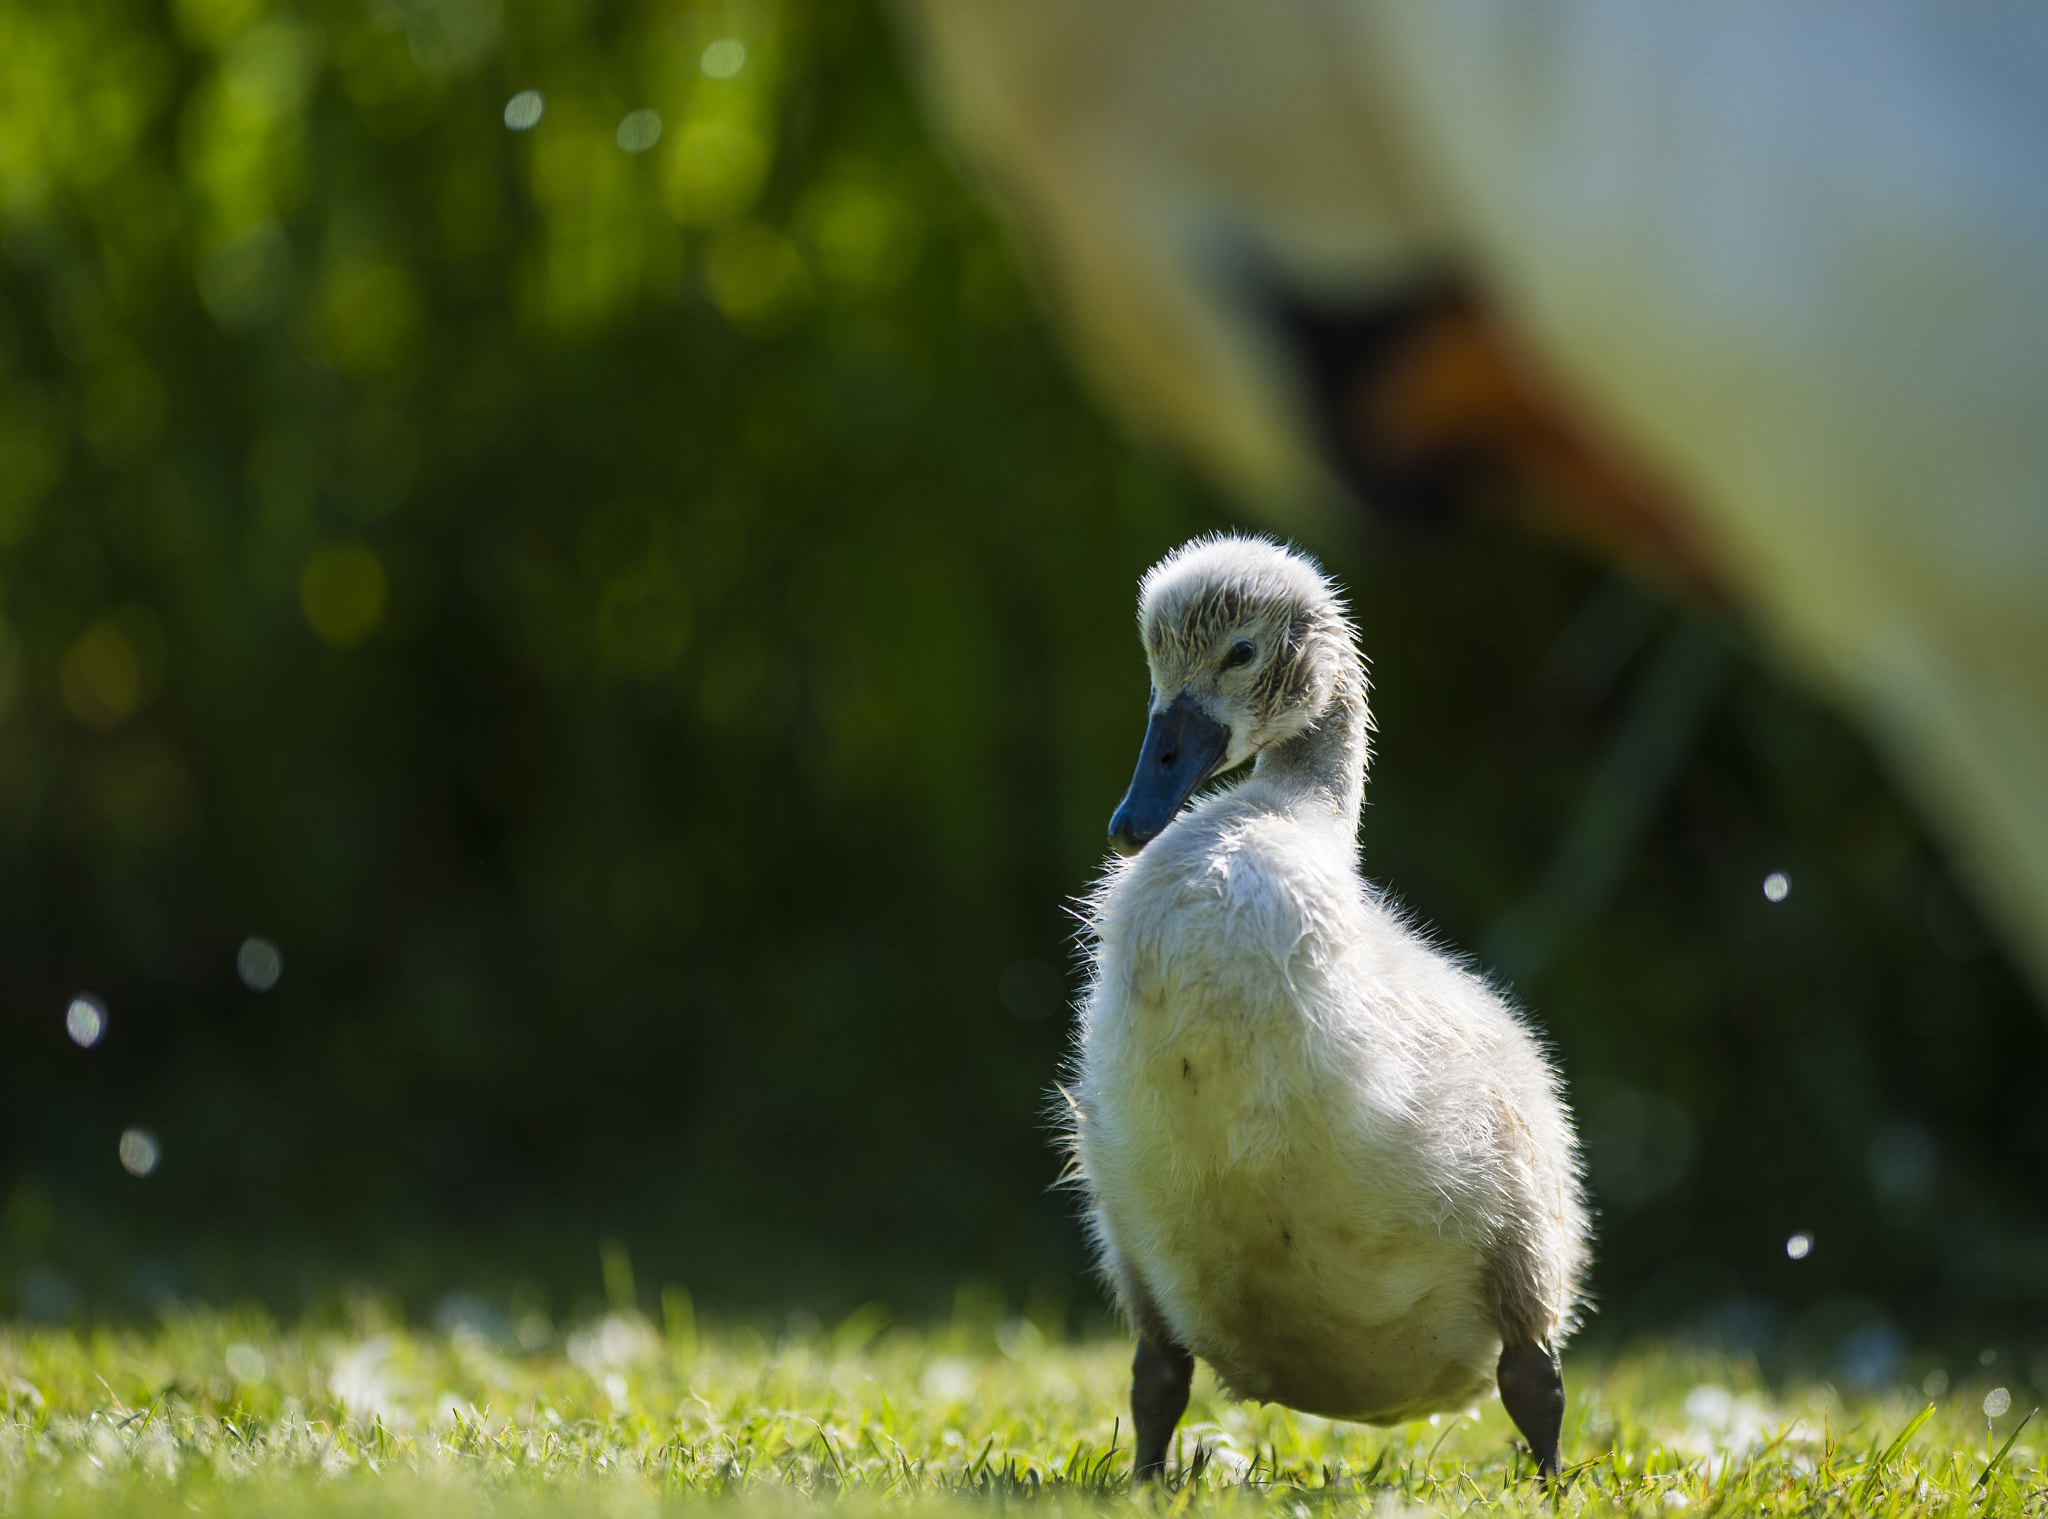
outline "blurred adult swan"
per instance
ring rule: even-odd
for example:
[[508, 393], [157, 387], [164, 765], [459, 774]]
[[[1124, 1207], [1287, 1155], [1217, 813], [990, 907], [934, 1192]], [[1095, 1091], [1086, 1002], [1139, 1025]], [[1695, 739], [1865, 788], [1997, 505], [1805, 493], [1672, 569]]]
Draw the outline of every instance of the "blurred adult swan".
[[[1469, 1406], [1495, 1386], [1546, 1475], [1556, 1472], [1564, 1394], [1556, 1350], [1574, 1322], [1588, 1252], [1573, 1129], [1543, 1051], [1489, 986], [1423, 939], [1358, 873], [1355, 838], [1371, 735], [1365, 670], [1338, 594], [1309, 560], [1265, 541], [1223, 536], [1184, 545], [1144, 577], [1139, 624], [1152, 681], [1149, 721], [1134, 780], [1110, 827], [1119, 854], [1090, 902], [1095, 974], [1078, 1041], [1075, 1145], [1103, 1262], [1139, 1339], [1131, 1398], [1140, 1478], [1160, 1475], [1199, 1355], [1232, 1393], [1337, 1418], [1388, 1424]], [[1247, 778], [1182, 810], [1205, 781], [1250, 760]]]
[[1012, 210], [1093, 374], [1126, 409], [1292, 530], [1308, 532], [1336, 474], [1391, 516], [1432, 516], [1477, 477], [1482, 508], [1501, 499], [1731, 601], [1805, 674], [1846, 702], [1921, 799], [2048, 999], [2048, 283], [2048, 7], [2009, 0], [1739, 0], [1670, 4], [1623, 0], [900, 0], [942, 112]]

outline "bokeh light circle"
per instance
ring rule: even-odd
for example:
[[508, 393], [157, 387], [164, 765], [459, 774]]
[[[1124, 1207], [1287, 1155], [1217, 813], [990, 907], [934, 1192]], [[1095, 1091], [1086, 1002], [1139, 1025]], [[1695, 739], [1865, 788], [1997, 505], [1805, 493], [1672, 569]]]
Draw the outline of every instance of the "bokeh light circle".
[[736, 38], [726, 37], [714, 41], [706, 47], [700, 58], [700, 70], [706, 77], [716, 80], [728, 79], [738, 74], [745, 65], [747, 53], [744, 43]]
[[95, 998], [82, 994], [73, 998], [66, 1009], [65, 1026], [67, 1034], [80, 1047], [89, 1048], [96, 1044], [106, 1031], [107, 1019], [105, 1007]]
[[506, 127], [514, 132], [523, 132], [531, 129], [538, 124], [544, 115], [545, 107], [543, 96], [537, 90], [522, 90], [510, 98], [504, 109], [503, 120]]
[[617, 145], [624, 151], [637, 154], [649, 151], [659, 142], [663, 131], [663, 123], [660, 114], [649, 107], [629, 112], [618, 125], [616, 136]]
[[156, 1169], [160, 1159], [160, 1147], [154, 1135], [142, 1128], [129, 1128], [123, 1132], [119, 1140], [118, 1153], [121, 1164], [131, 1174], [138, 1177], [147, 1177]]
[[259, 993], [268, 992], [278, 983], [283, 971], [282, 953], [273, 941], [261, 935], [251, 935], [243, 941], [236, 955], [236, 967], [239, 978], [251, 990]]
[[1773, 871], [1766, 875], [1762, 884], [1763, 896], [1773, 904], [1783, 902], [1789, 895], [1791, 888], [1790, 878], [1785, 872]]

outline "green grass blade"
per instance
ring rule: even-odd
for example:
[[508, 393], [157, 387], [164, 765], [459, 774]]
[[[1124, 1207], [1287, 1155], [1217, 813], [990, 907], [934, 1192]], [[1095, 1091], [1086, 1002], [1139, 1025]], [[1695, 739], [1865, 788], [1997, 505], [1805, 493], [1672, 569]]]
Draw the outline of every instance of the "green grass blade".
[[2039, 1410], [2036, 1408], [2028, 1413], [2013, 1430], [1987, 1465], [1985, 1470], [1974, 1485], [1975, 1489], [1982, 1489], [1986, 1487], [1991, 1478], [2012, 1448], [2018, 1437]]
[[1922, 1411], [1911, 1420], [1887, 1446], [1877, 1460], [1876, 1465], [1880, 1467], [1887, 1465], [1899, 1455], [1906, 1445], [1928, 1422], [1936, 1412], [1936, 1405], [1930, 1402]]

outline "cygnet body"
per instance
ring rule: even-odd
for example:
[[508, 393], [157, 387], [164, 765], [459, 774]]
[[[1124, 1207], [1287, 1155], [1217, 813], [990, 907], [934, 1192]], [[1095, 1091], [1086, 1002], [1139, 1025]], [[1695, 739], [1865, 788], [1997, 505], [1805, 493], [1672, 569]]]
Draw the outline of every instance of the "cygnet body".
[[[1088, 903], [1095, 965], [1073, 1072], [1076, 1156], [1104, 1266], [1140, 1339], [1132, 1389], [1140, 1476], [1159, 1473], [1199, 1355], [1232, 1393], [1337, 1418], [1385, 1424], [1471, 1406], [1496, 1385], [1546, 1473], [1555, 1471], [1563, 1398], [1555, 1351], [1574, 1323], [1587, 1251], [1574, 1134], [1551, 1067], [1531, 1034], [1486, 983], [1429, 943], [1360, 876], [1355, 843], [1370, 736], [1365, 670], [1337, 593], [1309, 560], [1265, 541], [1232, 537], [1196, 541], [1168, 556], [1142, 583], [1140, 629], [1152, 678], [1150, 722], [1133, 785], [1111, 826], [1120, 853]], [[1209, 777], [1255, 760], [1248, 778], [1182, 809]]]

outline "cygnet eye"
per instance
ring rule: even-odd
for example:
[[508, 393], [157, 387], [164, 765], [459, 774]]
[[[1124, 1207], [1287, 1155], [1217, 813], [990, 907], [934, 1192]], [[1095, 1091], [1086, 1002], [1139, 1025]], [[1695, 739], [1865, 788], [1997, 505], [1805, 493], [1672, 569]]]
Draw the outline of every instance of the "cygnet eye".
[[1249, 640], [1238, 640], [1227, 652], [1222, 662], [1221, 669], [1228, 670], [1243, 666], [1251, 662], [1256, 653], [1255, 645]]

